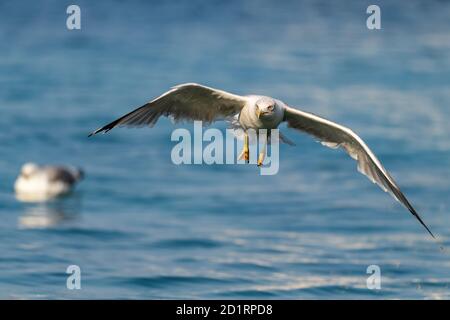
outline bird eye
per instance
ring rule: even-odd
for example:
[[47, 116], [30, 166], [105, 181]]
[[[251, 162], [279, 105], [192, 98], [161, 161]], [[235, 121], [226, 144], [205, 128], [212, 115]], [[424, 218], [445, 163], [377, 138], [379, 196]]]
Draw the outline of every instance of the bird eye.
[[274, 107], [274, 105], [270, 105], [268, 108], [269, 111], [273, 111]]

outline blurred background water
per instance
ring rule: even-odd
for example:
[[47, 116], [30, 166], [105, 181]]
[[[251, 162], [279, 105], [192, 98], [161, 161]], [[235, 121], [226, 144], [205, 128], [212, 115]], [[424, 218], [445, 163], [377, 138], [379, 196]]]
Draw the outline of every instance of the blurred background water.
[[[61, 1], [0, 1], [0, 298], [279, 298], [296, 299], [449, 298], [450, 256], [440, 251], [421, 226], [405, 209], [356, 171], [356, 165], [345, 153], [324, 148], [306, 136], [283, 130], [298, 146], [281, 145], [280, 172], [274, 176], [261, 176], [255, 166], [175, 166], [170, 160], [172, 124], [164, 118], [153, 129], [117, 130], [88, 140], [87, 133], [182, 82], [197, 82], [241, 94], [262, 93], [349, 126], [365, 139], [436, 234], [449, 246], [450, 136], [450, 2], [441, 1], [376, 1], [381, 8], [382, 30], [372, 32], [366, 28], [366, 9], [372, 1], [133, 1], [75, 1], [81, 8], [82, 30], [69, 31], [66, 27], [66, 7], [72, 3]], [[75, 164], [84, 168], [87, 176], [71, 197], [45, 204], [23, 204], [15, 199], [12, 186], [23, 162]], [[65, 269], [72, 264], [81, 266], [82, 290], [67, 290]], [[373, 264], [381, 266], [382, 290], [366, 289], [366, 267]], [[192, 129], [191, 123], [178, 126]]]

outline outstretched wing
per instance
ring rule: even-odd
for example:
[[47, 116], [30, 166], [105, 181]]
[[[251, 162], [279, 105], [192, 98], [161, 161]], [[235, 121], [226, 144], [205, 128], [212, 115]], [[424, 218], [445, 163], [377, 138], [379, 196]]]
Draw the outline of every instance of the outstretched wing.
[[200, 120], [208, 123], [229, 117], [241, 111], [247, 101], [245, 97], [193, 83], [189, 83], [176, 86], [152, 101], [112, 122], [96, 130], [89, 135], [90, 136], [100, 132], [106, 132], [117, 126], [128, 126], [132, 127], [153, 126], [161, 116], [172, 117], [175, 121], [184, 120]]
[[292, 108], [286, 106], [285, 113], [285, 121], [287, 121], [289, 127], [294, 128], [311, 135], [317, 138], [322, 144], [331, 148], [335, 148], [342, 147], [353, 159], [357, 160], [358, 166], [358, 171], [364, 174], [373, 182], [379, 185], [384, 191], [388, 192], [411, 212], [425, 228], [433, 238], [435, 238], [433, 234], [423, 221], [419, 215], [406, 198], [394, 180], [369, 148], [360, 137], [348, 128], [322, 118], [315, 115]]

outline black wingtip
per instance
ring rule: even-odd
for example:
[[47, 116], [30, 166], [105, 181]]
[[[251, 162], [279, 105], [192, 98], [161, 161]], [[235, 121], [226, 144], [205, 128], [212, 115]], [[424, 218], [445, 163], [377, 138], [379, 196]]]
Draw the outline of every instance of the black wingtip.
[[97, 132], [98, 134], [98, 130], [96, 130], [94, 131], [90, 133], [89, 133], [88, 137], [90, 137], [96, 134]]
[[432, 237], [434, 239], [436, 239], [435, 235], [434, 235], [426, 225], [421, 219], [419, 216], [418, 218], [420, 222]]
[[410, 211], [416, 218], [427, 231], [432, 237], [434, 239], [436, 239], [435, 235], [433, 234], [429, 228], [424, 222], [417, 212], [411, 207], [412, 208], [408, 208]]
[[417, 212], [409, 202], [404, 195], [399, 189], [399, 188], [394, 185], [392, 190], [396, 198], [397, 199], [401, 202], [420, 223], [427, 231], [431, 236], [435, 241], [437, 239], [436, 238], [429, 228], [424, 222], [420, 216]]
[[111, 128], [107, 127], [110, 125], [107, 125], [107, 126], [100, 128], [92, 132], [87, 136], [90, 137], [97, 134], [98, 133], [102, 132], [104, 133], [108, 132]]

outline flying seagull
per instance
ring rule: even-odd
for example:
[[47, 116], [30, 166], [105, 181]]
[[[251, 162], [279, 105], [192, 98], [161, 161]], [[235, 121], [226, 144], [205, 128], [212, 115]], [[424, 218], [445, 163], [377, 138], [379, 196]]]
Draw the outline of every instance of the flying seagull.
[[[280, 100], [265, 96], [257, 95], [242, 96], [194, 83], [188, 83], [176, 86], [160, 96], [129, 113], [89, 134], [91, 136], [101, 132], [105, 133], [117, 126], [139, 127], [146, 126], [152, 127], [161, 116], [169, 117], [176, 121], [183, 120], [198, 120], [209, 123], [219, 120], [229, 120], [237, 116], [238, 124], [244, 132], [244, 147], [241, 155], [248, 163], [249, 159], [249, 136], [246, 131], [253, 128], [257, 133], [259, 129], [266, 129], [270, 136], [270, 129], [275, 129], [283, 122], [287, 122], [287, 126], [311, 135], [327, 147], [334, 148], [343, 148], [357, 163], [358, 171], [365, 175], [374, 183], [390, 194], [412, 213], [433, 238], [436, 238], [404, 195], [394, 180], [378, 159], [361, 138], [348, 128], [310, 113], [290, 107]], [[263, 153], [258, 156], [258, 165], [261, 165], [264, 159], [266, 139], [264, 143]]]
[[27, 202], [36, 202], [45, 201], [69, 193], [79, 181], [83, 178], [84, 174], [81, 169], [61, 166], [40, 166], [34, 163], [27, 163], [22, 166], [20, 174], [16, 180], [14, 187], [15, 188], [16, 196], [19, 200]]

